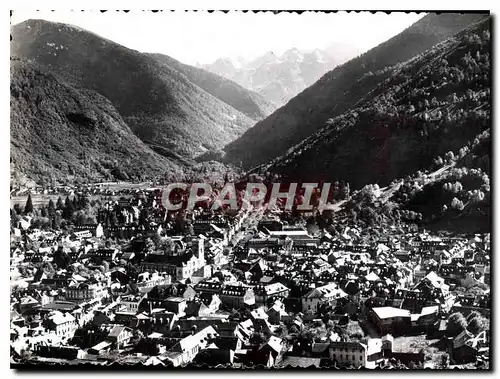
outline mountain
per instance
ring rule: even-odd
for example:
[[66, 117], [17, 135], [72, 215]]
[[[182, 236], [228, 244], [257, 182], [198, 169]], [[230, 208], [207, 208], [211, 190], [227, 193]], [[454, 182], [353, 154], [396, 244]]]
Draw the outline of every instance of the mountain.
[[185, 75], [187, 79], [213, 96], [224, 102], [253, 120], [258, 121], [268, 116], [274, 110], [275, 106], [267, 101], [260, 95], [244, 88], [240, 85], [232, 81], [201, 68], [198, 68], [184, 64], [168, 56], [161, 54], [148, 54], [153, 58], [177, 70]]
[[15, 184], [24, 177], [39, 183], [51, 183], [53, 179], [60, 182], [84, 180], [121, 180], [134, 179], [138, 180], [144, 176], [149, 178], [169, 172], [180, 171], [180, 166], [157, 154], [135, 136], [110, 101], [93, 90], [74, 88], [52, 73], [45, 72], [34, 63], [24, 59], [12, 58], [11, 63], [11, 76], [10, 93], [11, 105], [10, 148], [12, 177], [10, 182]]
[[240, 59], [234, 60], [227, 58], [219, 59], [211, 64], [201, 66], [209, 71], [234, 81], [245, 87], [258, 93], [271, 102], [275, 104], [273, 110], [285, 103], [317, 80], [326, 72], [342, 62], [336, 55], [331, 56], [323, 51], [317, 50], [310, 52], [303, 52], [293, 47], [280, 56], [270, 51], [252, 61], [246, 62]]
[[244, 167], [249, 168], [269, 161], [286, 153], [286, 151], [324, 127], [329, 119], [347, 112], [366, 95], [391, 76], [393, 72], [391, 67], [407, 60], [452, 36], [477, 21], [487, 16], [483, 14], [429, 14], [396, 36], [356, 58], [332, 70], [268, 117], [259, 122], [240, 137], [226, 146], [224, 160], [238, 164], [242, 163]]
[[[468, 232], [486, 230], [490, 227], [491, 121], [491, 23], [489, 18], [478, 23], [407, 61], [387, 70], [386, 79], [367, 93], [347, 112], [329, 119], [326, 126], [269, 164], [258, 168], [259, 172], [268, 172], [278, 174], [289, 181], [312, 182], [341, 180], [349, 183], [351, 189], [358, 190], [351, 200], [349, 210], [354, 210], [358, 217], [376, 223], [380, 223], [380, 215], [417, 220], [442, 228], [447, 227]], [[373, 183], [383, 188], [387, 195], [384, 201], [377, 200], [372, 187]], [[372, 80], [373, 74], [366, 74], [357, 81], [360, 86]]]
[[[240, 87], [227, 81], [200, 73], [171, 59], [163, 59], [126, 48], [116, 43], [74, 26], [40, 20], [29, 20], [11, 28], [11, 55], [32, 60], [46, 70], [57, 74], [71, 86], [96, 91], [111, 101], [124, 120], [139, 138], [162, 155], [175, 159], [181, 157], [192, 158], [211, 149], [218, 149], [238, 137], [269, 111], [259, 108], [267, 104], [255, 94], [250, 94]], [[205, 89], [190, 81], [188, 77], [194, 77]], [[233, 102], [240, 110], [228, 104]], [[216, 84], [208, 84], [213, 79]]]

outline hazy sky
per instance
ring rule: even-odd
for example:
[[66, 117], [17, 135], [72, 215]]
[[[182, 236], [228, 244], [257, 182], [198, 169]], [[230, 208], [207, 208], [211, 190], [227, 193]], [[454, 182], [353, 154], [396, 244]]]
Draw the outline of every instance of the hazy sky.
[[301, 15], [293, 13], [280, 13], [276, 15], [269, 13], [251, 13], [231, 12], [227, 13], [189, 12], [182, 11], [153, 13], [148, 11], [131, 11], [127, 13], [112, 11], [101, 13], [97, 11], [13, 11], [12, 24], [35, 18], [71, 24], [81, 27], [128, 47], [143, 52], [151, 52], [164, 53], [187, 64], [210, 63], [219, 58], [241, 56], [247, 59], [255, 58], [270, 50], [279, 55], [293, 47], [306, 50], [327, 48], [327, 45], [340, 43], [351, 47], [357, 51], [365, 51], [397, 34], [422, 17], [423, 13], [377, 13], [373, 14], [368, 12], [352, 13], [340, 12], [331, 14], [308, 12]]

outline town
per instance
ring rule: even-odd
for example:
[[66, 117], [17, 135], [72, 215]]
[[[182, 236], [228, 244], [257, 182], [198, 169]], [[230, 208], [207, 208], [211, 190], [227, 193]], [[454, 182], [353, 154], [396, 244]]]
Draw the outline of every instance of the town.
[[[297, 214], [281, 206], [265, 207], [262, 201], [254, 201], [238, 210], [221, 208], [214, 210], [199, 204], [191, 210], [167, 211], [163, 205], [159, 188], [113, 188], [105, 185], [89, 185], [76, 188], [34, 189], [23, 204], [17, 203], [11, 209], [10, 271], [11, 278], [10, 337], [11, 362], [17, 364], [93, 364], [103, 367], [115, 364], [158, 367], [267, 368], [305, 367], [351, 369], [489, 368], [490, 324], [490, 234], [454, 235], [432, 232], [406, 224], [362, 226], [336, 217], [335, 212], [315, 209]], [[33, 200], [42, 193], [49, 201]]]

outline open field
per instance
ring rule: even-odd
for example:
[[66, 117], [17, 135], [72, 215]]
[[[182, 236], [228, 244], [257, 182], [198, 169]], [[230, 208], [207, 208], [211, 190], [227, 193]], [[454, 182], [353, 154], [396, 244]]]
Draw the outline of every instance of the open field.
[[[65, 199], [66, 195], [60, 194], [49, 194], [45, 195], [41, 194], [32, 195], [33, 207], [38, 207], [42, 205], [47, 206], [51, 198], [55, 204], [60, 196]], [[17, 202], [20, 206], [24, 208], [28, 197], [26, 194], [21, 196], [11, 196], [10, 201], [10, 205], [11, 209]]]
[[[153, 187], [151, 182], [138, 183], [116, 182], [107, 182], [105, 183], [96, 183], [93, 185], [103, 190], [116, 191], [129, 190], [127, 189], [136, 190], [141, 190]], [[68, 194], [66, 193], [61, 193], [59, 194], [32, 194], [32, 201], [34, 206], [37, 207], [41, 205], [48, 205], [51, 198], [55, 204], [60, 195], [64, 200]], [[10, 205], [11, 209], [16, 203], [19, 203], [23, 208], [26, 203], [28, 196], [26, 193], [25, 195], [13, 196], [10, 197]], [[91, 200], [95, 196], [90, 196]], [[69, 198], [72, 198], [71, 194]]]

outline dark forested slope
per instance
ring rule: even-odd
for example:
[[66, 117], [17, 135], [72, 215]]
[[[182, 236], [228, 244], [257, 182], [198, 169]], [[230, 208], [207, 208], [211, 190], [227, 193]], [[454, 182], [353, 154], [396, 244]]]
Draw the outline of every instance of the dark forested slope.
[[26, 60], [12, 59], [10, 92], [11, 110], [10, 142], [11, 168], [13, 172], [12, 182], [16, 183], [16, 178], [26, 177], [38, 183], [69, 182], [80, 180], [139, 180], [145, 177], [149, 178], [169, 172], [179, 171], [179, 166], [154, 152], [133, 134], [109, 100], [92, 90], [74, 88], [56, 76], [45, 72], [35, 64]]
[[[486, 20], [404, 63], [389, 70], [388, 78], [368, 93], [349, 111], [339, 116], [330, 118], [326, 127], [293, 148], [288, 153], [277, 159], [270, 166], [269, 170], [290, 178], [305, 180], [343, 180], [351, 183], [351, 188], [359, 188], [366, 184], [375, 183], [383, 186], [395, 179], [429, 168], [435, 159], [451, 151], [457, 154], [460, 149], [473, 141], [475, 137], [490, 126], [490, 70], [490, 21]], [[370, 76], [365, 76], [360, 82], [370, 80]]]
[[283, 154], [290, 148], [324, 127], [329, 119], [347, 112], [368, 93], [393, 74], [392, 66], [412, 58], [486, 16], [479, 14], [453, 14], [429, 14], [401, 33], [364, 54], [338, 67], [326, 74], [313, 85], [292, 99], [284, 106], [246, 132], [239, 138], [225, 147], [226, 155], [225, 160], [237, 164], [241, 162], [248, 168], [268, 161]]
[[[175, 158], [179, 156], [191, 158], [210, 149], [218, 149], [235, 139], [255, 123], [256, 121], [219, 99], [189, 80], [185, 74], [170, 65], [151, 56], [127, 48], [82, 29], [73, 26], [39, 20], [29, 20], [12, 27], [11, 55], [31, 59], [48, 72], [56, 73], [72, 86], [96, 91], [110, 100], [125, 121], [139, 138], [164, 155]], [[253, 113], [259, 114], [257, 105]]]

